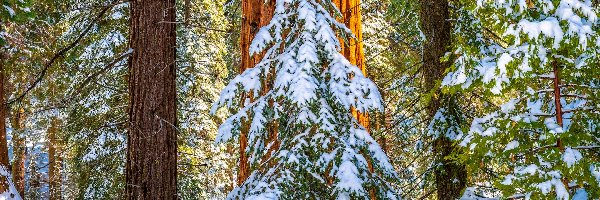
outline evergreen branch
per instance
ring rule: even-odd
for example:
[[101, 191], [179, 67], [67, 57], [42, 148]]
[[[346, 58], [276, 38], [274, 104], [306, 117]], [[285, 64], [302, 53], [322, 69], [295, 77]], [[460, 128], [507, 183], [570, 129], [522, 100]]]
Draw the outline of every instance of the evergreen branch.
[[51, 66], [60, 58], [61, 58], [69, 51], [78, 45], [83, 39], [92, 29], [96, 23], [98, 23], [111, 8], [121, 3], [120, 0], [118, 0], [104, 7], [92, 21], [79, 35], [75, 40], [65, 47], [63, 48], [50, 59], [50, 61], [45, 64], [44, 67], [35, 80], [25, 91], [15, 98], [11, 100], [6, 102], [6, 106], [16, 102], [21, 100], [43, 80]]

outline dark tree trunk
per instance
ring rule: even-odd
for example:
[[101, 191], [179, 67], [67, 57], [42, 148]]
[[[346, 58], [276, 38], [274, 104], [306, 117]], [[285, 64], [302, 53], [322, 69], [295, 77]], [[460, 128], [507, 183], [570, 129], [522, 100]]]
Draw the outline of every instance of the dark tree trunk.
[[[442, 79], [444, 75], [444, 71], [449, 67], [450, 63], [442, 62], [440, 60], [444, 55], [448, 47], [451, 43], [451, 25], [449, 21], [449, 11], [448, 0], [420, 0], [420, 5], [421, 29], [426, 37], [423, 52], [423, 66], [422, 70], [424, 77], [424, 87], [425, 91], [435, 90], [431, 100], [427, 106], [429, 117], [431, 119], [442, 105], [442, 101], [451, 101], [452, 98], [441, 93], [436, 87], [439, 87], [438, 81]], [[453, 200], [459, 198], [466, 185], [466, 170], [464, 165], [448, 160], [446, 157], [460, 150], [445, 136], [441, 135], [433, 141], [434, 145], [433, 151], [436, 158], [436, 162], [442, 164], [434, 170], [438, 199], [443, 200]], [[452, 106], [452, 103], [447, 103], [446, 106]]]
[[176, 76], [175, 55], [176, 37], [175, 16], [175, 0], [139, 0], [130, 2], [131, 11], [130, 34], [130, 47], [135, 50], [129, 61], [129, 114], [126, 177], [126, 199], [177, 199], [177, 152], [176, 103]]

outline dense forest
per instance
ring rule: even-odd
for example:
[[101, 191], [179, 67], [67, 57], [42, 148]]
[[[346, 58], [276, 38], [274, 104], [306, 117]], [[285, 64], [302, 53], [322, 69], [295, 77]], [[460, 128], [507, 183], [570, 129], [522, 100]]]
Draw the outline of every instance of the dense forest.
[[242, 200], [309, 199], [403, 199], [464, 200], [535, 199], [600, 200], [600, 2], [596, 0], [0, 0], [0, 121], [0, 199], [219, 199]]

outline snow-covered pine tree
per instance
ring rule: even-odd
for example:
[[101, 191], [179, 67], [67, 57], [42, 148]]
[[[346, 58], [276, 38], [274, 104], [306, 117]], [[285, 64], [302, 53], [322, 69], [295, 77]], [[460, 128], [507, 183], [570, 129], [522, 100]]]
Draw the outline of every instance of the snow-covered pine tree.
[[[277, 0], [273, 19], [268, 25], [260, 29], [250, 48], [251, 54], [264, 52], [265, 56], [256, 66], [247, 70], [232, 80], [222, 92], [220, 100], [213, 105], [213, 114], [219, 107], [227, 107], [240, 110], [231, 116], [220, 126], [217, 142], [224, 142], [237, 138], [242, 127], [249, 125], [248, 146], [245, 150], [250, 156], [251, 175], [243, 184], [237, 187], [229, 194], [228, 199], [291, 199], [295, 198], [352, 199], [368, 199], [370, 189], [376, 190], [376, 196], [381, 199], [397, 199], [397, 194], [389, 181], [397, 176], [386, 155], [377, 143], [350, 113], [351, 106], [363, 113], [382, 109], [381, 97], [375, 85], [361, 73], [359, 69], [348, 62], [339, 51], [340, 45], [336, 33], [347, 37], [352, 33], [342, 24], [338, 23], [330, 13], [341, 14], [330, 0], [321, 1], [311, 0]], [[273, 143], [266, 143], [268, 131], [266, 127], [277, 127], [278, 133], [279, 148], [269, 151]]]
[[598, 152], [600, 148], [600, 86], [598, 64], [599, 49], [597, 11], [589, 0], [523, 0], [509, 1], [479, 0], [475, 1], [462, 1], [463, 8], [457, 11], [461, 14], [455, 26], [455, 45], [452, 53], [446, 57], [454, 59], [454, 68], [443, 81], [449, 91], [466, 90], [482, 92], [487, 105], [481, 108], [486, 114], [480, 118], [475, 118], [468, 132], [459, 137], [462, 145], [467, 146], [472, 154], [481, 158], [478, 162], [497, 178], [494, 186], [500, 189], [506, 196], [517, 195], [532, 199], [566, 199], [585, 196], [596, 198], [600, 196], [600, 166]]

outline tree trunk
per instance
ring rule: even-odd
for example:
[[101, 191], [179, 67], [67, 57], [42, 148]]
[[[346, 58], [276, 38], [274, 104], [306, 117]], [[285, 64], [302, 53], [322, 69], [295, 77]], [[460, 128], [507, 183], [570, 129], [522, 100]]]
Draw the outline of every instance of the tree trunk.
[[62, 195], [61, 184], [62, 176], [61, 172], [62, 164], [62, 158], [61, 154], [62, 148], [62, 142], [59, 138], [57, 140], [59, 120], [56, 118], [52, 118], [50, 126], [48, 130], [48, 142], [49, 169], [48, 173], [49, 179], [49, 186], [50, 200], [60, 200]]
[[[9, 164], [8, 153], [8, 149], [6, 129], [5, 119], [6, 115], [6, 107], [4, 99], [4, 55], [0, 53], [0, 103], [1, 101], [0, 110], [0, 168], [4, 168], [4, 170], [8, 171]], [[0, 175], [0, 193], [3, 193], [9, 190], [9, 186], [8, 177], [3, 177], [5, 176]]]
[[[426, 38], [423, 51], [423, 66], [422, 70], [424, 77], [424, 87], [425, 91], [435, 90], [427, 107], [429, 118], [432, 119], [441, 106], [442, 100], [451, 98], [442, 94], [438, 87], [438, 81], [442, 79], [444, 75], [444, 71], [448, 68], [450, 63], [439, 61], [443, 57], [448, 47], [451, 43], [451, 26], [449, 20], [449, 11], [448, 0], [420, 0], [420, 7], [421, 29]], [[464, 165], [451, 161], [446, 157], [459, 150], [450, 139], [442, 135], [434, 140], [434, 146], [433, 150], [437, 162], [442, 164], [434, 170], [438, 199], [443, 200], [453, 200], [460, 197], [466, 185], [466, 170]]]
[[148, 0], [130, 1], [131, 16], [130, 27], [130, 47], [135, 50], [129, 60], [129, 114], [126, 174], [126, 193], [127, 199], [177, 199], [177, 149], [176, 106], [176, 68], [175, 63], [176, 53], [175, 0], [152, 1]]
[[[362, 25], [361, 4], [360, 0], [333, 0], [343, 16], [338, 20], [346, 25], [353, 33], [356, 39], [349, 38], [347, 43], [343, 42], [343, 38], [340, 38], [341, 46], [341, 52], [348, 61], [358, 67], [362, 72], [364, 76], [367, 76], [364, 52], [363, 46]], [[351, 110], [352, 115], [356, 118], [359, 124], [366, 128], [366, 130], [370, 132], [370, 125], [369, 118], [367, 113], [361, 113], [353, 108]], [[373, 188], [369, 190], [370, 196], [372, 200], [376, 199], [375, 191]], [[374, 170], [371, 162], [368, 162], [369, 171], [374, 172]]]
[[14, 112], [12, 117], [13, 119], [12, 124], [13, 132], [13, 154], [15, 157], [12, 166], [13, 181], [18, 192], [20, 193], [21, 197], [25, 198], [24, 194], [25, 188], [25, 163], [27, 151], [26, 143], [25, 137], [21, 134], [23, 134], [25, 115], [25, 111], [22, 107], [15, 111]]
[[[356, 40], [352, 39], [349, 39], [348, 43], [344, 43], [342, 39], [340, 39], [341, 44], [341, 52], [349, 62], [357, 66], [363, 73], [363, 75], [367, 76], [365, 58], [363, 45], [362, 22], [361, 8], [361, 4], [360, 0], [332, 0], [338, 7], [342, 15], [342, 17], [339, 21], [344, 23], [352, 32], [356, 38]], [[368, 114], [360, 113], [353, 109], [352, 110], [352, 114], [358, 121], [362, 125], [369, 131], [370, 129], [370, 124]]]
[[[242, 19], [240, 40], [241, 58], [241, 63], [239, 71], [241, 73], [247, 69], [255, 66], [261, 60], [263, 55], [258, 55], [250, 56], [249, 49], [251, 43], [259, 29], [269, 23], [274, 13], [275, 4], [275, 0], [242, 0]], [[248, 140], [247, 135], [249, 130], [249, 126], [247, 123], [241, 131], [239, 142], [240, 146], [239, 153], [240, 154], [239, 167], [237, 183], [240, 185], [247, 179], [250, 174], [250, 168], [248, 159], [248, 155], [246, 155], [245, 150], [248, 144]], [[276, 138], [278, 133], [274, 130], [270, 130], [270, 138]], [[254, 99], [251, 96], [250, 99]], [[243, 97], [245, 100], [246, 96]]]

